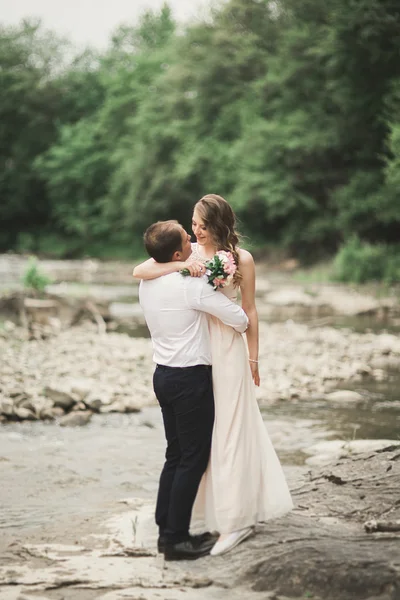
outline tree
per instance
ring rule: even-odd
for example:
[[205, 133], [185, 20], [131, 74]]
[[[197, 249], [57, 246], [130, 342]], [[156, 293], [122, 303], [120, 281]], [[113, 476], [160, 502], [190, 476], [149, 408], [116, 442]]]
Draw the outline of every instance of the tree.
[[379, 256], [385, 261], [386, 246], [397, 242], [399, 221], [398, 202], [400, 135], [400, 8], [391, 0], [274, 0], [228, 0], [210, 12], [209, 18], [178, 31], [167, 4], [158, 13], [146, 12], [135, 27], [121, 26], [113, 35], [110, 48], [100, 55], [90, 50], [71, 58], [63, 41], [44, 33], [37, 23], [0, 31], [0, 80], [6, 92], [0, 103], [3, 127], [0, 131], [0, 191], [4, 200], [4, 236], [15, 240], [18, 230], [29, 228], [36, 233], [52, 226], [56, 235], [68, 235], [81, 253], [95, 240], [113, 239], [124, 244], [156, 219], [177, 218], [188, 226], [193, 203], [207, 191], [222, 194], [231, 202], [246, 231], [260, 243], [277, 244], [300, 256], [315, 258], [332, 252], [346, 243], [359, 240], [355, 256], [372, 244], [382, 243]]
[[175, 27], [169, 11], [165, 6], [159, 14], [145, 13], [136, 28], [121, 27], [114, 35], [111, 48], [96, 63], [96, 69], [89, 72], [96, 84], [89, 99], [99, 99], [98, 104], [82, 104], [79, 92], [86, 84], [76, 66], [66, 74], [63, 81], [68, 85], [69, 103], [73, 109], [82, 106], [83, 115], [73, 123], [67, 123], [60, 126], [58, 140], [36, 162], [37, 171], [46, 182], [46, 190], [51, 201], [53, 218], [57, 228], [61, 233], [76, 237], [79, 241], [78, 247], [83, 249], [94, 240], [115, 238], [125, 241], [128, 233], [118, 193], [112, 194], [113, 189], [112, 176], [119, 168], [119, 157], [126, 144], [126, 132], [139, 107], [148, 94], [153, 78], [161, 72], [163, 61], [162, 46]]
[[32, 168], [33, 158], [46, 149], [52, 142], [56, 136], [55, 120], [57, 116], [59, 96], [51, 81], [51, 77], [65, 48], [65, 43], [51, 34], [42, 32], [40, 23], [25, 21], [18, 27], [0, 27], [0, 87], [2, 91], [0, 103], [0, 120], [2, 124], [0, 131], [0, 196], [2, 200], [2, 225], [0, 235], [0, 244], [8, 244], [17, 236], [17, 230], [34, 227], [47, 220], [49, 209], [43, 185]]

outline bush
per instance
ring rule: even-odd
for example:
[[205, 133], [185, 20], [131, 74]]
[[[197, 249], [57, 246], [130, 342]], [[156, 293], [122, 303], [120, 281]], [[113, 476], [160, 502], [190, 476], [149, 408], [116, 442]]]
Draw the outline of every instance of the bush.
[[400, 281], [400, 246], [379, 244], [375, 245], [363, 242], [358, 237], [354, 236], [342, 246], [335, 258], [334, 265], [334, 278], [338, 281], [345, 282], [362, 283], [373, 280], [381, 281], [390, 284]]
[[35, 237], [32, 233], [26, 232], [20, 232], [17, 237], [15, 248], [18, 253], [27, 254], [35, 252], [35, 243], [36, 245]]
[[36, 258], [31, 257], [29, 261], [27, 269], [24, 274], [22, 280], [24, 287], [31, 290], [34, 290], [40, 293], [44, 292], [47, 285], [51, 283], [50, 278], [45, 275], [38, 267]]

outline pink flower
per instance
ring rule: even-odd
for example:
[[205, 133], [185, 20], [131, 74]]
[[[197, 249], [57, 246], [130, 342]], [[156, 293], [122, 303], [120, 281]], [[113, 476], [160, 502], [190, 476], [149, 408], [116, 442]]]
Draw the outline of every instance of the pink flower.
[[227, 275], [232, 275], [236, 272], [237, 268], [234, 258], [231, 252], [221, 251], [220, 250], [217, 254], [223, 264], [223, 266], [224, 270]]
[[217, 278], [217, 277], [213, 279], [213, 283], [214, 287], [218, 288], [219, 287], [223, 287], [224, 285], [224, 279], [222, 278]]

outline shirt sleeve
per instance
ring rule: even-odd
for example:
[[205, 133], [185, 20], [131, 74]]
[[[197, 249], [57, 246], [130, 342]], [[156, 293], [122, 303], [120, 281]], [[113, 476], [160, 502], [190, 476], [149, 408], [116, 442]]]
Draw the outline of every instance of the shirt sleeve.
[[240, 333], [244, 333], [248, 327], [249, 321], [247, 315], [240, 306], [230, 300], [223, 294], [216, 291], [202, 278], [188, 278], [186, 291], [188, 304], [192, 308], [212, 315], [218, 318], [225, 324], [232, 327]]

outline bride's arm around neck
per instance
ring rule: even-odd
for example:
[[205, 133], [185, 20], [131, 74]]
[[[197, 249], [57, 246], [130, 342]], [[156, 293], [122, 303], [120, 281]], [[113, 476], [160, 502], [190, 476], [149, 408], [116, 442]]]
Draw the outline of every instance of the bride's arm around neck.
[[144, 262], [137, 265], [134, 269], [132, 274], [135, 279], [151, 280], [168, 274], [176, 272], [180, 270], [185, 267], [185, 263], [180, 261], [173, 261], [166, 263], [157, 263], [152, 257]]

